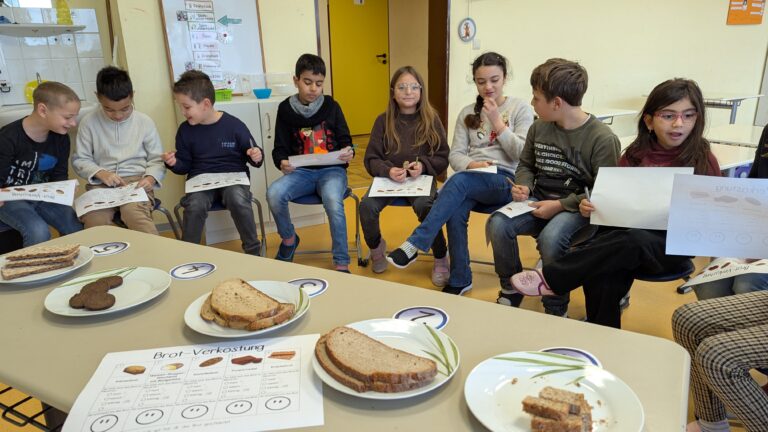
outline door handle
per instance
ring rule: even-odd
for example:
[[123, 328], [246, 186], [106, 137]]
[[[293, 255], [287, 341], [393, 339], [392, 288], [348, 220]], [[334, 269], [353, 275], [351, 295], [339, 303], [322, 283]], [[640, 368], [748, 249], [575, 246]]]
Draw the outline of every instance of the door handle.
[[386, 52], [375, 56], [382, 64], [387, 64], [387, 56]]

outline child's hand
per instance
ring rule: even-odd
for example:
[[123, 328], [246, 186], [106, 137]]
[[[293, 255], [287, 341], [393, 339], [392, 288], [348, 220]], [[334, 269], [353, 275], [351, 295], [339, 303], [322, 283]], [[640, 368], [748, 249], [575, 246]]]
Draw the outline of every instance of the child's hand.
[[514, 185], [511, 189], [513, 201], [523, 201], [527, 200], [530, 194], [530, 190], [527, 186], [519, 185]]
[[486, 168], [492, 166], [494, 162], [490, 161], [484, 161], [480, 162], [476, 161], [472, 161], [467, 165], [466, 169]]
[[389, 177], [394, 181], [400, 183], [404, 182], [407, 176], [407, 170], [403, 168], [396, 167], [392, 167], [389, 171]]
[[291, 165], [288, 159], [285, 160], [281, 160], [280, 166], [280, 170], [285, 174], [289, 174], [295, 171], [296, 168]]
[[412, 162], [408, 167], [407, 171], [410, 176], [415, 178], [422, 174], [423, 170], [423, 165], [419, 162]]
[[175, 151], [170, 151], [162, 154], [161, 156], [165, 164], [171, 167], [175, 166], [176, 162]]
[[151, 192], [153, 189], [156, 182], [155, 178], [149, 175], [147, 175], [137, 182], [136, 189], [142, 188], [147, 192]]
[[354, 152], [351, 147], [347, 147], [341, 150], [340, 149], [340, 153], [338, 157], [341, 161], [345, 162], [349, 162], [353, 159], [354, 155]]
[[497, 120], [502, 120], [498, 111], [498, 106], [496, 102], [493, 98], [484, 98], [483, 109], [482, 107], [482, 112], [486, 114], [491, 123], [495, 125]]
[[263, 156], [262, 152], [261, 151], [258, 147], [253, 147], [249, 149], [248, 149], [246, 153], [251, 159], [254, 163], [258, 163], [262, 160]]
[[595, 209], [595, 208], [591, 202], [587, 199], [582, 199], [579, 204], [579, 211], [582, 216], [588, 218]]
[[533, 202], [528, 205], [535, 208], [532, 212], [533, 215], [539, 218], [543, 219], [548, 220], [564, 210], [562, 205], [559, 200], [545, 200], [543, 201]]
[[98, 179], [105, 185], [111, 187], [125, 186], [127, 183], [119, 176], [115, 173], [106, 170], [102, 170], [97, 172], [94, 176]]

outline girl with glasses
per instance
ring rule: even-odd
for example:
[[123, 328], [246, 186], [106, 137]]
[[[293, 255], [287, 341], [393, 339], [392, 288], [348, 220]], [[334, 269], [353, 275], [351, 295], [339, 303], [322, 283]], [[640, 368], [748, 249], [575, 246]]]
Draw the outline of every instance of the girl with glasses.
[[[471, 67], [478, 95], [475, 103], [464, 108], [459, 114], [449, 157], [450, 166], [456, 172], [445, 184], [428, 215], [403, 244], [387, 256], [388, 261], [399, 268], [405, 268], [415, 260], [418, 250], [426, 251], [443, 225], [447, 223], [448, 241], [450, 260], [450, 277], [442, 292], [459, 295], [471, 289], [472, 278], [468, 248], [467, 228], [470, 212], [475, 206], [499, 207], [511, 201], [511, 186], [528, 130], [534, 120], [531, 106], [520, 98], [504, 96], [504, 85], [508, 76], [506, 59], [498, 53], [489, 52], [478, 57]], [[470, 170], [495, 167], [496, 173], [476, 172]]]
[[[427, 99], [426, 91], [421, 75], [410, 65], [399, 69], [393, 74], [390, 84], [390, 96], [386, 111], [377, 118], [373, 126], [364, 159], [365, 168], [371, 176], [388, 178], [401, 184], [409, 177], [415, 178], [423, 174], [433, 176], [433, 183], [429, 196], [405, 197], [421, 222], [430, 211], [436, 192], [434, 179], [444, 174], [447, 168], [449, 148], [444, 127], [436, 112]], [[371, 251], [372, 268], [375, 273], [382, 273], [387, 269], [386, 252], [386, 241], [382, 238], [379, 221], [380, 212], [394, 201], [396, 197], [369, 197], [370, 189], [360, 202], [360, 218], [365, 240]], [[443, 232], [439, 229], [431, 244], [435, 259], [431, 278], [435, 285], [441, 287], [446, 284], [448, 272], [447, 247]]]
[[[588, 322], [621, 328], [620, 300], [629, 292], [636, 274], [665, 274], [679, 267], [691, 257], [666, 255], [666, 231], [601, 227], [595, 237], [583, 246], [573, 249], [561, 258], [539, 270], [524, 271], [511, 277], [511, 284], [521, 294], [534, 296], [563, 295], [579, 287], [584, 287]], [[638, 136], [627, 148], [619, 161], [619, 166], [632, 167], [694, 167], [694, 174], [720, 176], [719, 165], [703, 135], [705, 120], [703, 99], [700, 89], [694, 81], [683, 79], [672, 79], [657, 85], [648, 97], [638, 122]], [[589, 217], [596, 207], [587, 199], [583, 199], [578, 207], [583, 217]]]

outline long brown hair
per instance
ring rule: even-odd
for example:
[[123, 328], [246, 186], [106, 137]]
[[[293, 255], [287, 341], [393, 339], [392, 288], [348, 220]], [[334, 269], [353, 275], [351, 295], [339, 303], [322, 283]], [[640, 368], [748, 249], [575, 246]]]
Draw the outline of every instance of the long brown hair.
[[710, 144], [703, 136], [705, 125], [705, 108], [701, 90], [695, 81], [687, 79], [675, 78], [661, 83], [652, 90], [646, 101], [638, 120], [638, 136], [625, 151], [625, 156], [631, 166], [638, 166], [647, 152], [651, 150], [652, 144], [657, 142], [657, 138], [654, 132], [649, 129], [645, 122], [648, 116], [653, 117], [656, 112], [678, 101], [688, 98], [698, 113], [694, 126], [689, 135], [681, 146], [681, 151], [677, 160], [677, 165], [685, 167], [694, 167], [695, 174], [706, 174], [709, 168], [709, 160]]
[[409, 74], [414, 77], [421, 87], [420, 98], [416, 108], [416, 114], [418, 114], [418, 123], [416, 127], [414, 141], [414, 147], [418, 147], [425, 144], [429, 144], [430, 155], [433, 155], [440, 145], [440, 137], [435, 125], [435, 120], [437, 115], [435, 110], [428, 101], [427, 94], [427, 90], [422, 77], [412, 66], [404, 66], [395, 71], [390, 82], [390, 93], [389, 102], [385, 114], [385, 153], [398, 153], [400, 150], [400, 145], [401, 141], [396, 128], [396, 123], [399, 119], [400, 109], [394, 97], [395, 86], [400, 77], [405, 74]]
[[[503, 74], [503, 78], [507, 78], [507, 61], [503, 56], [495, 52], [488, 52], [477, 57], [473, 63], [472, 67], [473, 81], [476, 71], [482, 66], [499, 66], [502, 70]], [[480, 113], [483, 107], [484, 101], [482, 96], [478, 94], [472, 114], [468, 114], [463, 120], [468, 129], [475, 129], [479, 128], [481, 121]]]

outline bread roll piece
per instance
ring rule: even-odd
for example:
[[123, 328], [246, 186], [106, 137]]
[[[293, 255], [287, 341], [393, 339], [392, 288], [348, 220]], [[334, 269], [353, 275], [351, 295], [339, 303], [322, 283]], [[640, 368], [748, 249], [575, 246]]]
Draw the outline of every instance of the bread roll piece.
[[241, 279], [229, 279], [219, 284], [213, 289], [211, 297], [211, 306], [213, 310], [227, 320], [235, 320], [252, 322], [257, 320], [274, 316], [280, 311], [280, 303], [247, 283]]

